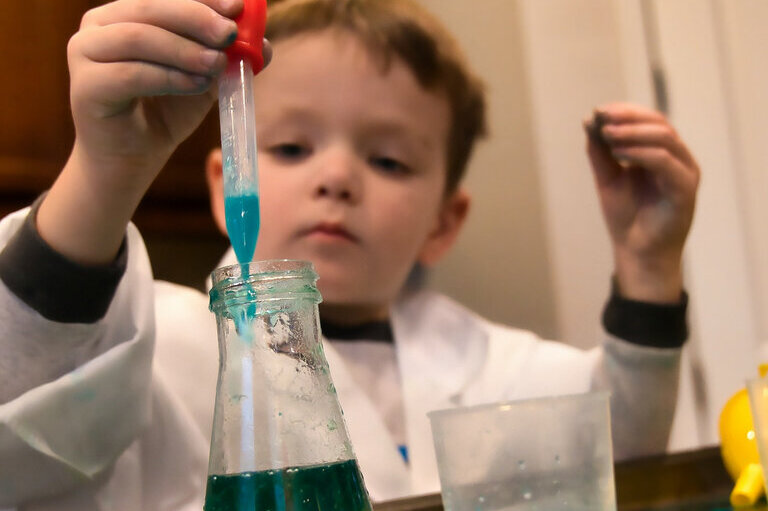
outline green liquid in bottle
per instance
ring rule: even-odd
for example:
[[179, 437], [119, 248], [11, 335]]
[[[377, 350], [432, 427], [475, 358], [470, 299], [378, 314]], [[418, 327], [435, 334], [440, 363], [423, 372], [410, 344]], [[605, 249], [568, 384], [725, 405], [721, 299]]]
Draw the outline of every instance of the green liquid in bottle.
[[370, 511], [371, 507], [356, 460], [349, 460], [332, 464], [223, 475], [212, 475], [208, 477], [204, 511]]

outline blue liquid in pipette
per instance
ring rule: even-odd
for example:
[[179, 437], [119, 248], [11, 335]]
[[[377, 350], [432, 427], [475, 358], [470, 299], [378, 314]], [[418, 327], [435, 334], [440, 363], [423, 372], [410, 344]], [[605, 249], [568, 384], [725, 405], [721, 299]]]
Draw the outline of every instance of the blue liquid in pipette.
[[[227, 231], [232, 245], [239, 263], [245, 265], [252, 261], [258, 236], [260, 225], [259, 196], [252, 194], [232, 196], [225, 196], [225, 215]], [[255, 306], [252, 304], [236, 312], [235, 319], [236, 330], [242, 339], [250, 344], [252, 340], [252, 335], [249, 324], [255, 317]], [[246, 266], [242, 277], [247, 281], [248, 275]]]
[[239, 263], [244, 264], [250, 263], [253, 258], [260, 227], [259, 195], [230, 196], [225, 197], [225, 215], [227, 232]]

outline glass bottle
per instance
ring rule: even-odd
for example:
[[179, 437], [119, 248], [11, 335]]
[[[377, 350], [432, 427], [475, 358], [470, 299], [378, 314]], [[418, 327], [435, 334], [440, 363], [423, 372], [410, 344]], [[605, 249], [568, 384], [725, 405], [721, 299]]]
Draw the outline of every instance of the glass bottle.
[[371, 506], [347, 432], [320, 338], [318, 307], [321, 298], [315, 284], [318, 278], [310, 262], [282, 260], [257, 262], [220, 268], [213, 273], [213, 286], [210, 292], [210, 309], [216, 314], [220, 359], [205, 505], [204, 511], [291, 511], [319, 510], [368, 511]]

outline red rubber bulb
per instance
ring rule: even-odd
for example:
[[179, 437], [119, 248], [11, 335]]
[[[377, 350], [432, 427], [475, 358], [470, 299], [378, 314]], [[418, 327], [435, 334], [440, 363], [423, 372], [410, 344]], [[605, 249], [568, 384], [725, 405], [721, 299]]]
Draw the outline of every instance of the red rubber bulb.
[[244, 6], [242, 12], [235, 20], [238, 27], [237, 39], [226, 51], [230, 61], [239, 58], [247, 58], [251, 63], [255, 75], [264, 67], [263, 51], [263, 40], [265, 31], [267, 10], [267, 0], [244, 0]]

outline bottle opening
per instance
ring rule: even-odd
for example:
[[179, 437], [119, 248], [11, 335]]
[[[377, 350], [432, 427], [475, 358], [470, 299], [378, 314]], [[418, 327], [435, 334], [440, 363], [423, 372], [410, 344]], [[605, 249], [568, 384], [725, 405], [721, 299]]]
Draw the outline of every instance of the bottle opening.
[[316, 285], [317, 275], [311, 262], [295, 260], [267, 260], [252, 262], [248, 264], [237, 264], [218, 268], [212, 274], [212, 287], [210, 291], [210, 310], [215, 313], [221, 313], [233, 307], [248, 304], [261, 304], [292, 300], [309, 300], [319, 304], [322, 300]]

